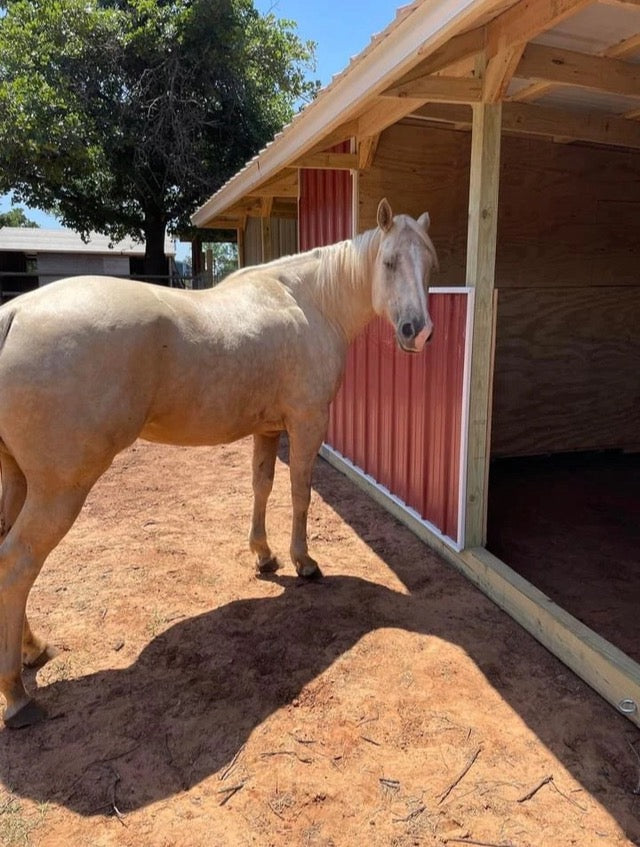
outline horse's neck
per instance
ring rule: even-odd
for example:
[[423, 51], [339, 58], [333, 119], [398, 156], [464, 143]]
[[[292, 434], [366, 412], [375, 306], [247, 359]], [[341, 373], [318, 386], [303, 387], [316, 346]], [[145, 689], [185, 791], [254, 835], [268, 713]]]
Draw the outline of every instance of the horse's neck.
[[352, 341], [374, 316], [371, 288], [371, 271], [377, 247], [376, 232], [369, 232], [348, 241], [320, 249], [320, 259], [315, 281], [317, 302], [328, 320], [340, 328], [348, 342]]

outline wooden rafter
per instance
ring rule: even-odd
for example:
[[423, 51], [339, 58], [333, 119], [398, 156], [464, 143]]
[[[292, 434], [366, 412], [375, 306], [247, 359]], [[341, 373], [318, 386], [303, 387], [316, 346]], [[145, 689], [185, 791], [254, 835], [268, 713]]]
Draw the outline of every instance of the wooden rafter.
[[[543, 137], [555, 140], [572, 141], [580, 141], [636, 149], [640, 149], [640, 122], [598, 112], [578, 112], [568, 113], [566, 110], [522, 103], [503, 103], [502, 118], [502, 127], [503, 131]], [[452, 123], [462, 127], [471, 127], [471, 115], [469, 110], [463, 107], [445, 104], [427, 104], [414, 111], [415, 116], [423, 119]]]
[[521, 43], [512, 46], [492, 56], [487, 63], [482, 78], [482, 101], [488, 103], [496, 103], [503, 99], [512, 78], [521, 58], [525, 45]]
[[356, 136], [358, 131], [358, 121], [355, 119], [346, 122], [325, 136], [322, 141], [309, 150], [308, 154], [327, 151], [329, 148], [348, 140]]
[[627, 38], [603, 51], [603, 55], [613, 58], [624, 58], [632, 55], [640, 50], [640, 33], [637, 33], [632, 36]]
[[298, 189], [298, 175], [297, 170], [291, 170], [279, 175], [275, 178], [270, 180], [263, 185], [253, 190], [249, 196], [254, 197], [297, 197]]
[[521, 0], [488, 24], [486, 30], [486, 48], [488, 59], [514, 45], [526, 43], [541, 33], [551, 28], [589, 4], [594, 0]]
[[290, 166], [295, 168], [348, 170], [357, 169], [358, 165], [357, 155], [349, 153], [337, 153], [315, 152], [317, 153], [308, 154], [301, 157], [292, 162]]
[[385, 91], [385, 97], [410, 98], [433, 102], [458, 103], [470, 103], [479, 102], [482, 97], [482, 82], [478, 79], [474, 78], [438, 76], [429, 76], [415, 80], [404, 85], [390, 88]]
[[477, 54], [483, 50], [485, 43], [485, 28], [481, 27], [454, 37], [443, 45], [397, 81], [393, 88], [421, 79]]
[[380, 134], [374, 134], [361, 139], [358, 146], [358, 166], [360, 170], [365, 170], [371, 167], [373, 163], [377, 149], [380, 137]]
[[[628, 56], [631, 56], [640, 50], [640, 33], [637, 33], [632, 36], [622, 41], [608, 47], [599, 54], [601, 56], [616, 59], [623, 59]], [[511, 96], [509, 99], [514, 101], [525, 102], [535, 100], [558, 87], [558, 83], [546, 82], [535, 82]], [[626, 113], [624, 117], [635, 117], [634, 112]]]
[[388, 127], [405, 117], [424, 104], [424, 100], [412, 98], [401, 98], [393, 99], [381, 96], [366, 104], [358, 120], [358, 127], [357, 138], [363, 138], [380, 133]]
[[636, 96], [640, 93], [640, 66], [625, 62], [619, 59], [585, 54], [536, 44], [529, 44], [524, 51], [516, 72], [518, 77], [564, 85], [570, 85], [617, 94]]

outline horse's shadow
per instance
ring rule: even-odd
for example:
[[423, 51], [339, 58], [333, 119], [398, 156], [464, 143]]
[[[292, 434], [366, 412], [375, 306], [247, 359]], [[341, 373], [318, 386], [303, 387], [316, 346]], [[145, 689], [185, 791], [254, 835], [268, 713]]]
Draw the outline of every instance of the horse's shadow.
[[[425, 608], [425, 601], [358, 578], [338, 576], [307, 583], [293, 576], [274, 576], [269, 578], [284, 589], [278, 596], [237, 601], [180, 622], [153, 638], [129, 668], [97, 672], [78, 679], [56, 681], [39, 692], [39, 699], [51, 712], [48, 720], [25, 731], [4, 732], [5, 755], [0, 760], [0, 778], [18, 794], [63, 805], [85, 816], [106, 810], [116, 778], [126, 772], [127, 797], [121, 799], [123, 809], [137, 808], [194, 786], [227, 764], [258, 725], [276, 710], [292, 701], [305, 685], [310, 682], [367, 633], [384, 625], [426, 632], [432, 629], [431, 613], [437, 605]], [[30, 745], [33, 768], [24, 768], [24, 743]], [[441, 632], [446, 622], [440, 619], [435, 628]], [[71, 760], [73, 771], [64, 765]]]
[[[445, 565], [384, 511], [355, 493], [352, 485], [321, 461], [315, 475], [315, 493], [329, 502], [400, 579], [409, 593], [355, 577], [333, 576], [307, 583], [287, 574], [269, 578], [282, 591], [274, 596], [236, 601], [177, 623], [150, 641], [132, 665], [53, 683], [39, 692], [39, 700], [50, 710], [50, 720], [24, 731], [0, 733], [0, 779], [16, 793], [39, 801], [54, 802], [86, 816], [111, 810], [115, 799], [123, 812], [139, 808], [192, 787], [229, 764], [253, 731], [278, 710], [292, 703], [297, 695], [363, 637], [381, 626], [433, 636], [462, 648], [515, 712], [588, 790], [594, 791], [626, 830], [640, 834], [626, 801], [635, 777], [632, 756], [622, 771], [616, 762], [616, 791], [602, 791], [600, 769], [592, 764], [603, 759], [599, 740], [582, 729], [618, 720], [623, 756], [633, 728], [573, 677], [570, 683], [572, 700], [567, 702], [568, 671], [541, 648], [516, 623], [496, 610], [467, 580]], [[556, 704], [557, 697], [565, 697], [562, 710]], [[529, 697], [538, 686], [541, 695]]]

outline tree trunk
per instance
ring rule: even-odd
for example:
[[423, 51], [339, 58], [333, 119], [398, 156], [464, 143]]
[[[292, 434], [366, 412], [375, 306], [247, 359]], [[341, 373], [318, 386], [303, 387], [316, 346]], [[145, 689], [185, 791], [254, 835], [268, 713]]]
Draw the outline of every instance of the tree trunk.
[[146, 246], [145, 250], [144, 269], [145, 278], [149, 281], [158, 284], [169, 285], [169, 270], [168, 261], [165, 255], [164, 249], [166, 225], [164, 217], [147, 213], [144, 230]]

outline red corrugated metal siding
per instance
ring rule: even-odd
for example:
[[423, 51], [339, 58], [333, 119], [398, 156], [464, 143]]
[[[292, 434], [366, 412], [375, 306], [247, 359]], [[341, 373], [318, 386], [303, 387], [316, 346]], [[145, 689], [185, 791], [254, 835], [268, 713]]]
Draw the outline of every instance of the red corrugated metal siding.
[[[465, 351], [468, 296], [462, 291], [454, 293], [431, 293], [429, 306], [435, 328], [433, 340], [424, 354], [411, 356], [398, 350], [392, 328], [376, 319], [349, 349], [343, 383], [331, 409], [327, 443], [399, 498], [448, 537], [458, 540], [460, 464]], [[302, 170], [300, 176], [299, 221], [300, 250], [306, 250], [352, 237], [352, 176], [346, 171]], [[348, 152], [346, 144], [334, 149], [338, 152]]]
[[333, 405], [333, 426], [327, 437], [327, 443], [363, 470], [447, 536], [457, 542], [459, 526], [460, 463], [464, 384], [464, 372], [468, 293], [436, 293], [430, 293], [430, 311], [435, 327], [433, 340], [425, 352], [414, 357], [397, 349], [393, 329], [381, 320], [376, 320], [351, 348], [343, 384]]
[[[299, 244], [302, 251], [344, 240], [352, 236], [352, 177], [349, 171], [313, 170], [308, 169], [300, 171], [299, 190]], [[329, 427], [328, 441], [345, 455], [352, 455], [358, 440], [355, 431], [356, 424], [351, 405], [340, 402], [332, 406]], [[355, 378], [355, 366], [352, 361], [354, 354], [353, 349], [350, 353], [344, 388], [347, 396], [351, 395], [351, 383]], [[349, 152], [349, 142], [332, 147], [332, 152]]]

